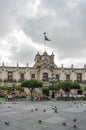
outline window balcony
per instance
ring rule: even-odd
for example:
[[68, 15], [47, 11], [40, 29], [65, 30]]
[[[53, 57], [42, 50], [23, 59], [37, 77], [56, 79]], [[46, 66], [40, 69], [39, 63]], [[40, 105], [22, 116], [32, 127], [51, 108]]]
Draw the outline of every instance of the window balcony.
[[41, 81], [45, 82], [49, 82], [49, 80], [48, 79], [44, 79]]
[[26, 79], [18, 79], [18, 82], [22, 82]]
[[71, 82], [73, 80], [68, 79], [66, 80], [63, 81], [65, 82]]
[[74, 80], [74, 82], [81, 83], [86, 83], [86, 80]]
[[3, 82], [13, 82], [13, 83], [17, 82], [16, 79], [4, 79]]

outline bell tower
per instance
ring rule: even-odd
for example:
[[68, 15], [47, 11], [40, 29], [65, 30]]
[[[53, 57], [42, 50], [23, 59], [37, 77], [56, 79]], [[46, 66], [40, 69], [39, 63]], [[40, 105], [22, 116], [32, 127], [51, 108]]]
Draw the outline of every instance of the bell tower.
[[48, 55], [46, 51], [41, 55], [40, 55], [38, 51], [37, 53], [34, 60], [35, 62], [34, 67], [40, 69], [45, 68], [52, 69], [57, 68], [57, 67], [54, 62], [54, 56], [53, 51], [51, 55]]

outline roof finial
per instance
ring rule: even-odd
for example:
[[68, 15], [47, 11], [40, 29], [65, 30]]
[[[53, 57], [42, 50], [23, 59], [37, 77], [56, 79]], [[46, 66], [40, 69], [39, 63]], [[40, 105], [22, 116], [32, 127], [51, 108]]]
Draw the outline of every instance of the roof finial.
[[52, 55], [54, 55], [53, 51], [52, 50]]
[[63, 68], [63, 64], [62, 63], [61, 68]]
[[17, 63], [17, 67], [19, 67], [18, 61]]
[[28, 67], [28, 63], [27, 61], [26, 67]]
[[73, 64], [71, 64], [71, 68], [73, 68]]
[[3, 68], [4, 66], [4, 61], [2, 64]]

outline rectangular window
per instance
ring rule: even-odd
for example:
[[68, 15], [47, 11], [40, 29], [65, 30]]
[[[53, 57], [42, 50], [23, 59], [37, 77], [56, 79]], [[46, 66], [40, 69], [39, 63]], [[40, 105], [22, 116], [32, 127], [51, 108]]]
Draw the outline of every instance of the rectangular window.
[[48, 81], [48, 73], [43, 73], [43, 81]]
[[77, 73], [77, 81], [82, 81], [82, 74], [81, 73]]
[[8, 81], [13, 81], [13, 72], [8, 72]]
[[66, 75], [66, 80], [69, 81], [70, 81], [70, 75]]
[[59, 81], [59, 75], [57, 73], [56, 76], [57, 81]]
[[23, 81], [24, 81], [24, 74], [22, 72], [20, 75], [20, 80]]
[[31, 79], [35, 79], [35, 74], [31, 74]]

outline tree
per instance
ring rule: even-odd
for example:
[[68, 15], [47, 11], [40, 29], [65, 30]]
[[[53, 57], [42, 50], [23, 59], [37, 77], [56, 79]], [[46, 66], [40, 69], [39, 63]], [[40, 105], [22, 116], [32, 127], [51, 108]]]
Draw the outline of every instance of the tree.
[[0, 87], [0, 94], [1, 96], [5, 96], [6, 94], [7, 89], [8, 91], [8, 87], [5, 85], [1, 86]]
[[60, 83], [59, 82], [58, 87], [63, 90], [68, 94], [69, 93], [71, 89], [80, 89], [80, 85], [78, 83], [74, 82], [62, 82], [64, 83]]
[[44, 91], [48, 91], [49, 90], [49, 86], [43, 86], [42, 89]]
[[64, 82], [62, 88], [67, 94], [69, 93], [72, 88], [72, 86], [71, 82]]
[[24, 87], [20, 86], [22, 85], [17, 85], [16, 87], [15, 85], [15, 90], [22, 91], [20, 92], [24, 91]]
[[50, 88], [54, 87], [52, 88], [55, 90], [60, 90], [60, 87], [57, 82], [55, 85]]
[[59, 89], [62, 89], [63, 90], [68, 94], [71, 89], [71, 82], [62, 82], [64, 83], [59, 83], [58, 85]]
[[80, 89], [81, 88], [79, 84], [76, 82], [71, 82], [71, 89]]
[[8, 87], [4, 85], [5, 86], [0, 86], [0, 90], [6, 90], [4, 91], [8, 90]]
[[43, 84], [40, 80], [34, 79], [30, 79], [32, 80], [24, 80], [21, 85], [21, 86], [25, 87], [29, 89], [31, 94], [31, 101], [32, 99], [32, 95], [33, 91], [35, 88], [39, 88], [43, 86]]
[[18, 86], [15, 86], [15, 90], [18, 91], [18, 96], [22, 96], [23, 98], [24, 92], [24, 87], [20, 85], [16, 85]]
[[86, 90], [86, 86], [82, 86], [81, 89], [84, 93]]
[[43, 86], [42, 89], [43, 94], [47, 96], [49, 96], [49, 86]]

